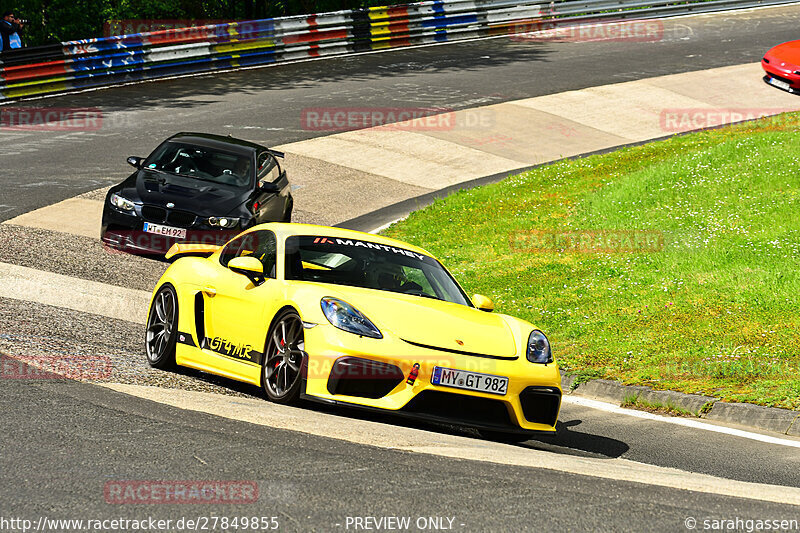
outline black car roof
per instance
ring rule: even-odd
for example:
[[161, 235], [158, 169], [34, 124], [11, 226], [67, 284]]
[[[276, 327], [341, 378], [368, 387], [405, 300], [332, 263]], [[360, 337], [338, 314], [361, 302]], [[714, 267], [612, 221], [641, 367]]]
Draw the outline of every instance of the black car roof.
[[217, 148], [245, 155], [250, 155], [254, 151], [269, 150], [266, 147], [247, 141], [230, 137], [204, 133], [182, 132], [169, 137], [168, 141], [178, 141], [208, 148]]

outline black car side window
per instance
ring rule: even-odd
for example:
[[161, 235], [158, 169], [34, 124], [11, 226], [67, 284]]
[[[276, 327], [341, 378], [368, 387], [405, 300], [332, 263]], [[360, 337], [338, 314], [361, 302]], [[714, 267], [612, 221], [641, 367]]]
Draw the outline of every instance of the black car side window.
[[274, 232], [267, 230], [261, 230], [242, 235], [229, 242], [222, 251], [220, 257], [220, 263], [226, 267], [233, 258], [252, 256], [257, 258], [263, 264], [265, 277], [270, 278], [276, 278], [276, 238]]
[[280, 169], [274, 156], [273, 156], [267, 152], [263, 152], [259, 154], [257, 162], [258, 164], [257, 179], [259, 183], [264, 182], [274, 182], [280, 177]]

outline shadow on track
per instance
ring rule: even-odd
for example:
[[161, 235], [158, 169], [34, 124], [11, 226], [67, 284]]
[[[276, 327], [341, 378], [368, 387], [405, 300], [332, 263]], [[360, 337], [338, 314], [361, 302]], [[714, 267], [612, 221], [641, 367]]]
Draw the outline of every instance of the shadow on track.
[[[619, 458], [629, 450], [628, 444], [612, 438], [574, 430], [583, 422], [577, 419], [557, 422], [557, 432], [552, 435], [542, 434], [517, 446], [554, 453], [599, 458]], [[360, 420], [392, 425], [484, 440], [475, 430], [454, 425], [411, 419], [389, 413], [378, 413], [345, 406], [329, 405], [305, 400], [299, 405], [303, 408], [317, 412]], [[232, 381], [196, 370], [181, 367], [175, 372], [182, 375], [195, 378], [242, 394], [267, 400], [259, 388]]]
[[37, 106], [85, 106], [100, 107], [104, 112], [125, 111], [140, 109], [188, 109], [229, 98], [236, 93], [256, 93], [272, 90], [308, 88], [328, 82], [351, 83], [356, 82], [367, 83], [389, 77], [401, 79], [405, 76], [419, 72], [460, 73], [481, 70], [510, 63], [547, 61], [548, 48], [546, 43], [520, 43], [508, 40], [498, 47], [498, 39], [452, 43], [442, 46], [395, 50], [385, 53], [338, 57], [297, 63], [278, 64], [261, 68], [220, 73], [210, 73], [199, 76], [151, 82], [84, 93], [70, 94], [38, 101]]

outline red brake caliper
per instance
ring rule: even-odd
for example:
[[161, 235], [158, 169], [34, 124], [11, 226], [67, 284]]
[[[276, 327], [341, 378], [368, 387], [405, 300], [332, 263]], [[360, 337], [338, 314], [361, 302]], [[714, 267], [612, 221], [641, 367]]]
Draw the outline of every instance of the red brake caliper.
[[[281, 347], [283, 348], [285, 345], [285, 339], [281, 339], [280, 344]], [[276, 369], [279, 366], [280, 362], [281, 361], [276, 361], [275, 365], [274, 365]]]

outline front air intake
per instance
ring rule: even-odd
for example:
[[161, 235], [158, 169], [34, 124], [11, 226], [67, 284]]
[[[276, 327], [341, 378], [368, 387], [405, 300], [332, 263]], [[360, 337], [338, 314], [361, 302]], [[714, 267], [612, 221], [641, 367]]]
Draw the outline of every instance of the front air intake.
[[530, 386], [523, 390], [519, 397], [525, 419], [529, 422], [549, 425], [553, 427], [556, 423], [561, 401], [561, 393], [557, 388], [549, 387], [538, 387]]
[[405, 376], [399, 367], [390, 364], [372, 360], [354, 357], [342, 357], [335, 362], [328, 379], [327, 388], [331, 394], [377, 399], [385, 396], [404, 380]]

